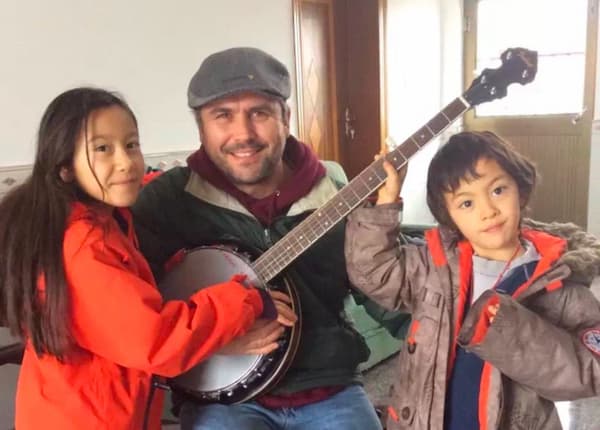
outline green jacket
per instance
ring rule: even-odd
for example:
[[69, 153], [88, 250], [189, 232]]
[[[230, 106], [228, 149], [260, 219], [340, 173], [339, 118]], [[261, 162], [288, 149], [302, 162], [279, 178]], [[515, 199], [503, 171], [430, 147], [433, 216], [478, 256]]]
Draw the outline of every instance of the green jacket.
[[[186, 167], [178, 167], [164, 173], [144, 187], [135, 206], [132, 208], [141, 250], [149, 261], [156, 276], [160, 279], [165, 261], [179, 249], [234, 240], [248, 247], [264, 251], [281, 238], [295, 226], [334, 195], [340, 185], [326, 175], [310, 193], [293, 204], [286, 215], [277, 217], [269, 228], [263, 227], [236, 199], [210, 184]], [[303, 324], [299, 349], [289, 370], [273, 392], [278, 393], [290, 393], [316, 387], [353, 384], [358, 381], [357, 365], [368, 359], [369, 351], [362, 337], [347, 320], [344, 313], [344, 298], [350, 293], [344, 254], [344, 222], [337, 225], [296, 259], [283, 273], [292, 280], [298, 291], [301, 304]]]

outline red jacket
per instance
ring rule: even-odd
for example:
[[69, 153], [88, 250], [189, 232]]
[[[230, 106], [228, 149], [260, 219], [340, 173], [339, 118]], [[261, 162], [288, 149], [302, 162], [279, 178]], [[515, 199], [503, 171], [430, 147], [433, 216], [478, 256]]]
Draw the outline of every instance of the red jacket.
[[[16, 401], [16, 426], [19, 430], [38, 429], [82, 429], [141, 430], [150, 386], [151, 374], [170, 376], [182, 373], [249, 328], [262, 310], [262, 301], [256, 289], [248, 289], [236, 282], [227, 282], [196, 292], [188, 301], [163, 302], [147, 263], [137, 249], [130, 214], [125, 210], [119, 210], [128, 222], [128, 235], [123, 234], [113, 216], [95, 214], [87, 207], [79, 203], [74, 205], [64, 237], [64, 261], [70, 297], [70, 320], [76, 348], [64, 364], [49, 355], [37, 356], [31, 345], [27, 345], [19, 377]], [[163, 395], [157, 391], [151, 409], [150, 429], [159, 429]], [[93, 222], [89, 215], [97, 217]]]

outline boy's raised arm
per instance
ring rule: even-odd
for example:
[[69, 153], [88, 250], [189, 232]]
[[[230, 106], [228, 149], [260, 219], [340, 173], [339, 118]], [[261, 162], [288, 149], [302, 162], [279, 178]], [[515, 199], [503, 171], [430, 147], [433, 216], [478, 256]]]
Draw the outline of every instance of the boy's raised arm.
[[399, 246], [399, 203], [391, 203], [372, 207], [358, 208], [349, 216], [346, 229], [345, 253], [349, 277], [352, 284], [386, 309], [411, 311], [412, 297], [416, 294], [428, 271], [429, 260], [424, 246], [412, 245]]

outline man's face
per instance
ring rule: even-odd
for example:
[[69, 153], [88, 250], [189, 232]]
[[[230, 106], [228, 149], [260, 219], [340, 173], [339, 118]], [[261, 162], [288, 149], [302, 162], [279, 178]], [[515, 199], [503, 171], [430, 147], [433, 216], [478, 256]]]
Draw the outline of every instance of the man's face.
[[278, 101], [256, 93], [244, 92], [214, 101], [202, 107], [199, 112], [199, 128], [202, 145], [212, 161], [229, 179], [234, 185], [241, 189], [271, 184], [275, 176], [282, 171], [282, 156], [289, 131], [289, 112], [282, 112], [282, 106]]

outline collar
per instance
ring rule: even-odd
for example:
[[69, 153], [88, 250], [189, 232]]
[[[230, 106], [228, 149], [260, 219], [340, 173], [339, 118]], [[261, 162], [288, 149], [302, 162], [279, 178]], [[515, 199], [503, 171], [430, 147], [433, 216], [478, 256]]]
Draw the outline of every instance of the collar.
[[[531, 278], [516, 290], [514, 297], [519, 296], [535, 281], [550, 270], [566, 250], [566, 240], [542, 231], [526, 228], [522, 228], [521, 237], [531, 242], [536, 249], [540, 256], [540, 260]], [[464, 286], [469, 284], [472, 270], [472, 260], [473, 250], [471, 245], [468, 241], [463, 239], [455, 245], [450, 241], [444, 240], [439, 227], [426, 232], [426, 240], [434, 264], [439, 267], [446, 265], [448, 252], [457, 252], [459, 256], [459, 269], [460, 285]], [[549, 291], [562, 287], [562, 278], [569, 274], [568, 270], [561, 270], [557, 277], [552, 276], [545, 288]]]
[[238, 201], [264, 225], [270, 225], [275, 217], [285, 214], [294, 203], [309, 193], [312, 189], [325, 175], [325, 168], [319, 161], [313, 151], [307, 146], [290, 135], [286, 140], [283, 161], [291, 168], [292, 172], [291, 178], [284, 183], [272, 194], [264, 198], [257, 199], [243, 192], [233, 185], [223, 173], [210, 159], [203, 147], [188, 157], [187, 162], [191, 170], [197, 175], [215, 187], [230, 195]]
[[80, 201], [75, 201], [71, 203], [71, 210], [67, 219], [67, 226], [79, 220], [87, 220], [94, 223], [98, 223], [102, 225], [114, 225], [115, 228], [119, 228], [119, 224], [117, 221], [116, 217], [120, 218], [124, 225], [124, 233], [134, 244], [136, 248], [138, 248], [138, 244], [133, 225], [133, 218], [129, 208], [116, 208], [112, 211], [102, 211], [95, 209], [92, 205], [84, 203]]

